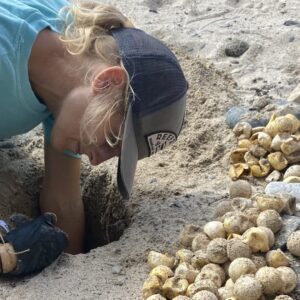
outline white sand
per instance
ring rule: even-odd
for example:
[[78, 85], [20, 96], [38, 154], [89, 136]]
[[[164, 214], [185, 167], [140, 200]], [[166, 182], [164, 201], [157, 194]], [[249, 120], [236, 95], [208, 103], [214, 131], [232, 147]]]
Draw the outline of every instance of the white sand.
[[[129, 300], [141, 299], [141, 288], [148, 272], [146, 258], [149, 250], [174, 252], [179, 233], [185, 224], [194, 223], [201, 225], [212, 218], [214, 202], [228, 197], [228, 153], [235, 143], [233, 135], [224, 122], [224, 115], [230, 106], [238, 104], [250, 104], [287, 98], [289, 94], [300, 81], [300, 27], [283, 25], [286, 20], [300, 21], [300, 0], [266, 0], [262, 1], [242, 0], [193, 0], [171, 0], [119, 1], [113, 0], [108, 2], [114, 4], [134, 20], [137, 26], [162, 39], [177, 52], [190, 84], [187, 118], [182, 134], [176, 145], [159, 154], [140, 163], [137, 172], [135, 189], [129, 205], [133, 214], [131, 223], [120, 240], [96, 249], [85, 255], [62, 255], [58, 260], [39, 275], [19, 280], [1, 280], [0, 299], [74, 299]], [[14, 211], [32, 212], [36, 204], [31, 197], [37, 197], [42, 168], [42, 137], [31, 133], [23, 139], [17, 139], [14, 149], [0, 149], [0, 189], [2, 218]], [[232, 38], [237, 38], [247, 42], [250, 47], [240, 58], [225, 57], [224, 45]], [[115, 160], [107, 165], [115, 170]], [[16, 176], [21, 179], [15, 183]], [[300, 299], [296, 294], [293, 299]]]

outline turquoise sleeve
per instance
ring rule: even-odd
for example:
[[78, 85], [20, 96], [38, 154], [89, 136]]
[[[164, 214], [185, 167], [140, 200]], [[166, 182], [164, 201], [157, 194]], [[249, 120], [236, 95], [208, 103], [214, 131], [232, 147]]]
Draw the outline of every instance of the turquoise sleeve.
[[[50, 115], [47, 119], [43, 121], [44, 134], [45, 138], [45, 142], [49, 143], [50, 145], [51, 141], [51, 134], [54, 122], [54, 119], [52, 115]], [[64, 150], [64, 154], [65, 154], [74, 158], [81, 159], [81, 155], [73, 152], [69, 150], [65, 149], [67, 150]]]

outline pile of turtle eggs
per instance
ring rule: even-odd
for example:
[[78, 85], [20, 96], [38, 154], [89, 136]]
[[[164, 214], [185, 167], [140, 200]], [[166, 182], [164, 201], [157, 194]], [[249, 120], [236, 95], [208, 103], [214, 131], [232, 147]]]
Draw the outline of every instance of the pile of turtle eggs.
[[[300, 161], [300, 122], [295, 115], [289, 114], [282, 116], [276, 116], [275, 113], [265, 127], [258, 127], [252, 128], [249, 122], [240, 122], [232, 129], [238, 141], [238, 147], [231, 152], [230, 157], [231, 165], [229, 171], [229, 176], [234, 180], [238, 179], [245, 175], [251, 175], [258, 178], [266, 177], [267, 182], [282, 180], [282, 173], [288, 166]], [[283, 181], [288, 182], [300, 182], [300, 167], [288, 171], [284, 175]]]
[[[283, 224], [281, 215], [285, 213], [292, 215], [295, 211], [295, 199], [287, 195], [281, 195], [271, 196], [263, 194], [252, 195], [252, 190], [250, 184], [243, 180], [234, 181], [230, 188], [230, 200], [220, 202], [216, 208], [216, 220], [206, 223], [202, 228], [191, 224], [185, 227], [180, 236], [181, 249], [177, 251], [175, 256], [152, 251], [148, 254], [148, 264], [151, 271], [143, 286], [143, 299], [152, 300], [259, 300], [267, 299], [284, 300], [292, 300], [288, 294], [294, 290], [297, 284], [297, 275], [291, 267], [288, 256], [279, 249], [272, 249], [275, 241], [275, 235], [281, 228]], [[296, 231], [288, 238], [287, 245], [288, 249], [294, 256], [300, 256], [300, 231]]]

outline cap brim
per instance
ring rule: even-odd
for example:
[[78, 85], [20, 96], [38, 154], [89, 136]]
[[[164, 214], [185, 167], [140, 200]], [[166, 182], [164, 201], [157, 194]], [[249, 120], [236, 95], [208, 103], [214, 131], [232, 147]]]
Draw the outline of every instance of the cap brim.
[[123, 135], [121, 153], [118, 164], [118, 170], [117, 181], [119, 190], [121, 194], [124, 199], [129, 199], [130, 194], [132, 189], [136, 167], [138, 159], [138, 150], [135, 133], [134, 127], [133, 123], [132, 110], [131, 104], [129, 104], [128, 110], [126, 118], [124, 131]]

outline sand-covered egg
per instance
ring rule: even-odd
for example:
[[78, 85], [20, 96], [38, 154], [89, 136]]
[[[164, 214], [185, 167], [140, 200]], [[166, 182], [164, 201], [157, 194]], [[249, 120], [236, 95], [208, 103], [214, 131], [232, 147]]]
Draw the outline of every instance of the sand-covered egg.
[[223, 238], [216, 238], [209, 243], [207, 247], [207, 257], [211, 262], [220, 264], [224, 263], [228, 260], [227, 253], [227, 240]]
[[168, 254], [164, 254], [154, 251], [150, 251], [148, 255], [148, 264], [151, 270], [152, 269], [161, 265], [166, 266], [172, 269], [175, 265], [175, 258], [172, 256]]
[[192, 298], [192, 300], [218, 300], [217, 296], [211, 292], [210, 292], [206, 290], [202, 291], [201, 291], [195, 294]]
[[166, 298], [171, 299], [179, 295], [185, 295], [187, 289], [189, 285], [188, 281], [186, 279], [182, 279], [178, 277], [171, 277], [173, 278], [168, 278], [162, 287], [162, 293]]
[[248, 181], [244, 180], [238, 180], [230, 184], [229, 192], [230, 198], [242, 197], [245, 198], [250, 198], [252, 194], [252, 188]]
[[237, 211], [233, 213], [228, 213], [223, 216], [224, 218], [223, 224], [225, 229], [228, 234], [232, 233], [241, 234], [254, 225], [250, 222], [248, 218], [244, 213]]
[[157, 276], [161, 281], [163, 284], [167, 279], [167, 278], [175, 276], [171, 268], [168, 267], [163, 265], [159, 265], [159, 266], [154, 267], [151, 271], [149, 275], [152, 276]]
[[199, 226], [192, 224], [188, 224], [190, 225], [185, 226], [181, 233], [179, 238], [181, 245], [182, 245], [187, 248], [190, 248], [193, 240], [198, 233], [201, 232], [201, 228]]
[[231, 202], [228, 200], [221, 200], [223, 201], [219, 201], [214, 208], [214, 216], [215, 218], [219, 218], [221, 217], [228, 212], [232, 211], [233, 210], [231, 206]]
[[190, 297], [179, 295], [181, 296], [177, 296], [171, 300], [189, 300], [192, 298], [188, 298]]
[[293, 300], [293, 298], [287, 295], [280, 295], [278, 296], [277, 296], [273, 299], [276, 300]]
[[251, 199], [246, 198], [242, 197], [236, 197], [231, 200], [231, 204], [232, 208], [236, 211], [244, 212], [247, 209], [253, 207], [253, 203]]
[[253, 261], [256, 266], [257, 269], [259, 269], [265, 266], [267, 266], [267, 264], [265, 256], [260, 254], [253, 254], [250, 259]]
[[280, 276], [283, 284], [280, 290], [281, 293], [289, 293], [293, 291], [296, 287], [297, 283], [297, 275], [295, 271], [292, 268], [288, 267], [279, 267], [276, 269], [280, 272]]
[[233, 261], [234, 260], [237, 258], [242, 257], [250, 258], [251, 256], [252, 252], [249, 246], [243, 241], [239, 239], [232, 239], [227, 241], [227, 255], [229, 259], [229, 260]]
[[285, 204], [281, 197], [273, 195], [259, 194], [258, 194], [254, 196], [254, 200], [256, 201], [258, 208], [262, 211], [266, 210], [273, 209], [280, 213], [283, 209]]
[[206, 223], [203, 228], [204, 233], [211, 239], [220, 238], [225, 238], [226, 236], [226, 232], [224, 228], [223, 223], [219, 221], [213, 221]]
[[183, 262], [178, 265], [175, 271], [175, 277], [180, 277], [178, 278], [186, 279], [189, 283], [193, 283], [194, 282], [197, 275], [198, 275], [199, 271], [195, 270], [192, 266], [185, 262]]
[[225, 273], [223, 269], [220, 265], [212, 263], [206, 265], [202, 268], [200, 273], [209, 272], [215, 272], [220, 275], [222, 282], [222, 283], [225, 282], [226, 277]]
[[183, 262], [191, 263], [191, 260], [194, 255], [194, 254], [191, 250], [187, 249], [181, 249], [177, 251], [175, 255], [176, 258], [180, 263]]
[[263, 211], [259, 214], [259, 215], [257, 219], [257, 226], [262, 226], [266, 227], [270, 229], [275, 233], [279, 231], [281, 228], [283, 224], [282, 218], [281, 217], [277, 211], [272, 209], [267, 210]]
[[191, 245], [192, 251], [197, 252], [195, 251], [201, 250], [206, 251], [207, 249], [207, 247], [210, 242], [210, 240], [206, 234], [202, 232], [199, 232], [194, 238]]
[[245, 209], [243, 212], [247, 217], [250, 222], [251, 223], [255, 225], [257, 225], [257, 219], [261, 211], [256, 207], [252, 207]]
[[206, 252], [202, 250], [197, 250], [199, 251], [196, 251], [191, 259], [191, 265], [196, 269], [200, 270], [205, 265], [210, 263], [209, 259], [207, 258], [207, 254]]
[[299, 257], [300, 255], [300, 230], [293, 232], [288, 238], [287, 243], [287, 247], [290, 252], [294, 255]]
[[283, 285], [280, 272], [276, 268], [270, 267], [262, 267], [256, 272], [255, 277], [260, 283], [262, 285], [263, 293], [266, 295], [274, 295], [282, 289]]
[[196, 276], [195, 283], [205, 280], [209, 280], [213, 282], [216, 286], [218, 288], [220, 288], [222, 286], [223, 282], [221, 276], [217, 273], [213, 271], [207, 271], [209, 270], [201, 272]]
[[143, 299], [146, 299], [153, 295], [158, 294], [160, 293], [162, 286], [162, 282], [159, 277], [155, 276], [149, 276], [145, 281], [142, 288]]
[[266, 253], [266, 259], [268, 266], [276, 268], [283, 266], [287, 266], [289, 265], [289, 261], [287, 256], [279, 249], [275, 250], [272, 250]]
[[218, 289], [216, 285], [210, 280], [205, 279], [205, 280], [198, 281], [193, 283], [194, 284], [190, 284], [186, 292], [186, 296], [192, 297], [192, 296], [201, 291], [206, 290], [216, 294], [218, 293]]
[[261, 297], [262, 293], [262, 287], [260, 283], [254, 276], [248, 275], [244, 275], [237, 279], [237, 280], [234, 285], [234, 296], [239, 300], [257, 300]]
[[153, 295], [146, 299], [147, 300], [167, 300], [167, 299], [159, 294], [154, 294], [156, 295]]
[[257, 270], [256, 265], [248, 258], [238, 258], [233, 261], [230, 264], [228, 272], [230, 277], [233, 281], [234, 282], [240, 277], [243, 275], [250, 274], [255, 274]]
[[233, 288], [231, 289], [224, 287], [222, 287], [218, 289], [218, 292], [220, 300], [225, 300], [231, 297], [233, 297], [234, 293], [233, 295]]

